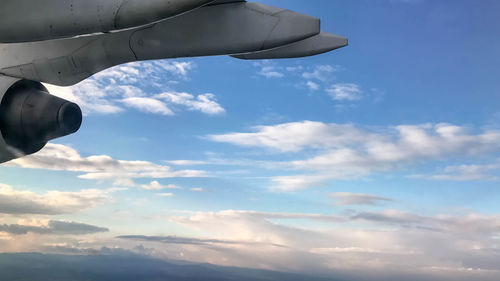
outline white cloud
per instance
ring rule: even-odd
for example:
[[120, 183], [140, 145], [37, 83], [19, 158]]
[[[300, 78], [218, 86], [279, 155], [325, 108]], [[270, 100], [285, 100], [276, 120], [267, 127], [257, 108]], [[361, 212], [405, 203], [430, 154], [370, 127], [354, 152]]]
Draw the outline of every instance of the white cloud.
[[208, 191], [204, 188], [191, 188], [190, 190], [194, 192], [206, 192]]
[[382, 136], [373, 133], [369, 133], [357, 128], [352, 125], [338, 124], [327, 124], [319, 122], [305, 121], [301, 122], [286, 123], [273, 126], [256, 126], [251, 129], [255, 132], [247, 133], [235, 133], [207, 136], [210, 140], [218, 142], [223, 142], [246, 147], [257, 147], [268, 148], [282, 152], [298, 152], [307, 148], [329, 148], [340, 147], [362, 141], [376, 140], [378, 139], [382, 141]]
[[191, 61], [158, 60], [156, 61], [152, 61], [134, 62], [114, 67], [100, 72], [93, 76], [98, 79], [106, 78], [111, 80], [112, 83], [117, 83], [119, 82], [127, 84], [141, 82], [141, 79], [148, 78], [149, 80], [145, 83], [158, 82], [166, 78], [170, 80], [177, 78], [178, 79], [189, 80], [189, 74], [196, 68], [196, 64]]
[[169, 92], [160, 94], [153, 96], [157, 99], [162, 100], [170, 104], [181, 105], [187, 107], [188, 110], [195, 111], [199, 111], [206, 114], [213, 115], [224, 113], [225, 109], [221, 105], [217, 103], [215, 95], [209, 93], [207, 94], [198, 95], [196, 98], [192, 95], [187, 93], [182, 93]]
[[73, 213], [96, 206], [98, 204], [106, 202], [110, 200], [109, 193], [113, 190], [97, 190], [93, 189], [76, 192], [49, 191], [44, 194], [38, 194], [31, 191], [19, 191], [8, 185], [0, 184], [0, 214], [9, 214], [14, 215], [33, 214], [52, 215]]
[[133, 183], [130, 179], [143, 178], [151, 178], [155, 179], [168, 178], [173, 178], [206, 177], [207, 175], [204, 171], [196, 170], [182, 170], [174, 171], [168, 166], [160, 165], [145, 161], [132, 161], [118, 160], [106, 155], [83, 157], [74, 149], [65, 145], [53, 144], [49, 144], [38, 153], [8, 162], [6, 166], [14, 166], [33, 169], [40, 169], [60, 171], [68, 171], [82, 173], [78, 178], [100, 180], [114, 180], [115, 184], [126, 183]]
[[157, 181], [153, 181], [146, 185], [141, 185], [140, 187], [147, 190], [155, 190], [174, 189], [180, 189], [181, 187], [175, 185], [169, 184], [171, 185], [163, 185], [161, 184]]
[[267, 78], [283, 78], [284, 76], [284, 74], [280, 72], [276, 71], [275, 71], [273, 67], [263, 67], [261, 71], [259, 74], [266, 77]]
[[328, 179], [328, 177], [324, 176], [297, 175], [296, 175], [290, 176], [272, 177], [272, 183], [271, 190], [277, 191], [288, 192], [297, 191], [313, 187], [321, 187], [325, 186]]
[[180, 62], [172, 61], [174, 62], [164, 60], [162, 61], [157, 61], [158, 65], [158, 66], [171, 73], [178, 76], [185, 78], [187, 78], [189, 72], [193, 70], [196, 66], [194, 62]]
[[468, 165], [448, 166], [443, 169], [442, 173], [426, 175], [416, 175], [410, 176], [416, 178], [421, 178], [433, 180], [448, 181], [495, 181], [499, 180], [498, 176], [491, 175], [491, 172], [500, 170], [500, 164], [491, 164], [489, 165]]
[[318, 65], [310, 72], [304, 72], [302, 75], [303, 78], [310, 80], [316, 80], [320, 81], [325, 82], [329, 80], [332, 73], [339, 71], [341, 68], [340, 66], [322, 65]]
[[333, 85], [325, 91], [332, 97], [333, 100], [338, 101], [356, 101], [362, 99], [362, 97], [363, 91], [362, 91], [360, 86], [356, 84], [350, 83], [339, 83]]
[[[294, 153], [299, 157], [298, 152], [308, 152], [301, 159], [282, 162], [270, 162], [268, 166], [272, 166], [276, 169], [285, 169], [301, 171], [302, 175], [296, 175], [274, 178], [272, 182], [280, 184], [282, 190], [296, 190], [312, 186], [319, 186], [327, 180], [356, 178], [368, 175], [375, 172], [383, 172], [401, 168], [414, 163], [439, 159], [477, 156], [486, 153], [500, 150], [500, 132], [494, 131], [486, 131], [474, 134], [469, 132], [466, 128], [449, 124], [403, 125], [375, 130], [357, 128], [353, 125], [329, 124], [319, 122], [303, 121], [305, 122], [288, 123], [271, 126], [262, 126], [254, 127], [252, 133], [233, 133], [208, 136], [209, 140], [247, 147], [264, 148], [283, 153]], [[307, 170], [311, 175], [303, 174]]]
[[267, 60], [263, 60], [265, 61], [255, 62], [254, 65], [255, 66], [260, 68], [258, 74], [267, 78], [281, 78], [285, 77], [282, 67], [278, 66], [275, 62]]
[[[331, 82], [337, 80], [334, 74], [342, 70], [342, 67], [338, 65], [317, 65], [313, 67], [295, 66], [291, 66], [285, 67], [273, 61], [268, 61], [264, 60], [264, 61], [254, 63], [254, 66], [259, 68], [258, 75], [268, 78], [282, 78], [288, 75], [294, 76], [298, 82], [294, 83], [295, 87], [302, 89], [307, 89], [311, 91], [318, 91], [325, 88], [325, 92], [335, 101], [347, 102], [348, 101], [352, 102], [362, 100], [364, 93], [360, 85], [353, 83], [337, 83], [332, 85]], [[375, 101], [380, 100], [380, 92], [374, 98]], [[340, 108], [341, 104], [336, 106]]]
[[[209, 93], [196, 96], [190, 94], [172, 92], [170, 86], [179, 82], [171, 79], [188, 80], [190, 72], [195, 68], [195, 64], [191, 62], [167, 61], [152, 61], [150, 62], [136, 62], [118, 66], [102, 71], [72, 87], [62, 87], [50, 85], [45, 85], [52, 94], [74, 102], [81, 106], [84, 115], [97, 114], [115, 114], [125, 111], [125, 107], [137, 109], [144, 112], [162, 115], [175, 115], [169, 106], [174, 105], [181, 105], [192, 111], [198, 111], [212, 115], [226, 112], [216, 101], [215, 95]], [[155, 95], [166, 90], [171, 91], [166, 94]]]
[[167, 160], [169, 161], [164, 161], [168, 164], [178, 166], [192, 166], [201, 165], [205, 165], [210, 164], [206, 161], [194, 160]]
[[159, 195], [157, 196], [164, 197], [172, 197], [175, 195], [172, 193], [160, 193], [156, 195]]
[[312, 91], [316, 91], [320, 89], [321, 88], [320, 85], [312, 81], [307, 81], [306, 84], [308, 88]]
[[141, 111], [149, 113], [164, 115], [174, 115], [174, 113], [168, 108], [166, 104], [159, 100], [153, 98], [135, 97], [131, 97], [120, 100], [120, 102], [129, 107], [135, 108]]
[[76, 103], [81, 107], [84, 115], [95, 114], [116, 114], [124, 111], [124, 109], [112, 101], [107, 99], [107, 95], [104, 89], [98, 86], [92, 79], [86, 80], [72, 87], [63, 87], [45, 84], [51, 94]]
[[[268, 78], [282, 78], [288, 75], [295, 76], [297, 82], [292, 85], [300, 89], [307, 89], [311, 91], [318, 91], [325, 88], [325, 92], [335, 101], [344, 102], [354, 102], [363, 99], [364, 93], [360, 85], [353, 83], [341, 83], [331, 84], [332, 82], [337, 80], [334, 74], [342, 70], [342, 67], [338, 65], [317, 65], [313, 67], [295, 66], [283, 66], [273, 61], [263, 61], [254, 63], [254, 66], [259, 68], [258, 75]], [[373, 98], [374, 101], [379, 101], [381, 98], [381, 91], [377, 89]], [[343, 106], [337, 105], [338, 109]]]
[[[51, 93], [79, 104], [86, 115], [93, 114], [114, 114], [124, 111], [119, 102], [120, 98], [145, 97], [148, 95], [142, 89], [155, 85], [160, 88], [168, 87], [165, 82], [177, 78], [187, 79], [188, 71], [188, 66], [181, 67], [177, 65], [183, 65], [183, 62], [156, 61], [154, 62], [136, 62], [118, 66], [102, 71], [74, 86], [70, 87], [61, 87], [50, 85], [46, 85]], [[184, 62], [188, 65], [195, 65], [190, 62]], [[176, 70], [180, 67], [182, 71]]]
[[300, 65], [298, 66], [290, 66], [285, 68], [286, 70], [290, 72], [294, 72], [303, 70], [304, 67]]

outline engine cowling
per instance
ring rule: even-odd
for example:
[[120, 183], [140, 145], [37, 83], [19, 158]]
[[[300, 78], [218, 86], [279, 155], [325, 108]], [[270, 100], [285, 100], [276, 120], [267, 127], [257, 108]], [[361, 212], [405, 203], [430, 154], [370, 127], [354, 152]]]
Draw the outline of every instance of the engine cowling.
[[82, 120], [82, 112], [78, 105], [58, 97], [51, 95], [41, 83], [27, 80], [12, 81], [12, 79], [1, 79], [0, 83], [8, 83], [7, 88], [4, 84], [0, 89], [5, 89], [0, 94], [0, 130], [1, 134], [0, 141], [0, 163], [27, 155], [35, 153], [44, 147], [48, 141], [74, 133], [80, 128]]

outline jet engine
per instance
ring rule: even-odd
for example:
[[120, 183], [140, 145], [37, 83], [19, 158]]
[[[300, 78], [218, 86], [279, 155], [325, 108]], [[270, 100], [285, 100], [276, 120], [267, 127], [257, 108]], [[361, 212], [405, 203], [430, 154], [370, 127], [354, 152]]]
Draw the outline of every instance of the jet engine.
[[0, 163], [34, 153], [41, 149], [51, 140], [74, 133], [80, 128], [82, 120], [82, 112], [78, 105], [58, 97], [51, 95], [41, 83], [28, 80], [19, 80], [0, 77], [0, 112]]

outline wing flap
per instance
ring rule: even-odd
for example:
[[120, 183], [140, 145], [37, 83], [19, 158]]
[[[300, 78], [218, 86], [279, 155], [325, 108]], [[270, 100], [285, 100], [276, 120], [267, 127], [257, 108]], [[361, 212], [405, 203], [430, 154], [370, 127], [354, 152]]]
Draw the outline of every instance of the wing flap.
[[324, 32], [319, 33], [320, 34], [297, 42], [271, 49], [255, 52], [232, 55], [232, 57], [245, 60], [274, 59], [292, 58], [312, 56], [332, 51], [333, 50], [344, 47], [348, 45], [348, 39], [344, 37]]
[[207, 5], [207, 6], [214, 5], [226, 4], [230, 3], [243, 2], [247, 2], [244, 0], [218, 0], [214, 1]]

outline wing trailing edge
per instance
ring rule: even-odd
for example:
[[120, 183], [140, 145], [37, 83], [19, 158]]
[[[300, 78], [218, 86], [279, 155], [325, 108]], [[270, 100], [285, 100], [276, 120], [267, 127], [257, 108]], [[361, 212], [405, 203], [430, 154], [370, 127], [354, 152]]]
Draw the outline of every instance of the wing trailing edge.
[[216, 5], [232, 3], [243, 2], [247, 2], [244, 0], [218, 0], [214, 1], [207, 5]]
[[232, 55], [232, 57], [240, 59], [249, 60], [272, 59], [294, 58], [312, 56], [332, 51], [344, 47], [348, 45], [348, 39], [344, 37], [324, 32], [322, 32], [315, 36], [296, 42], [283, 46], [278, 47], [271, 49], [255, 52]]

